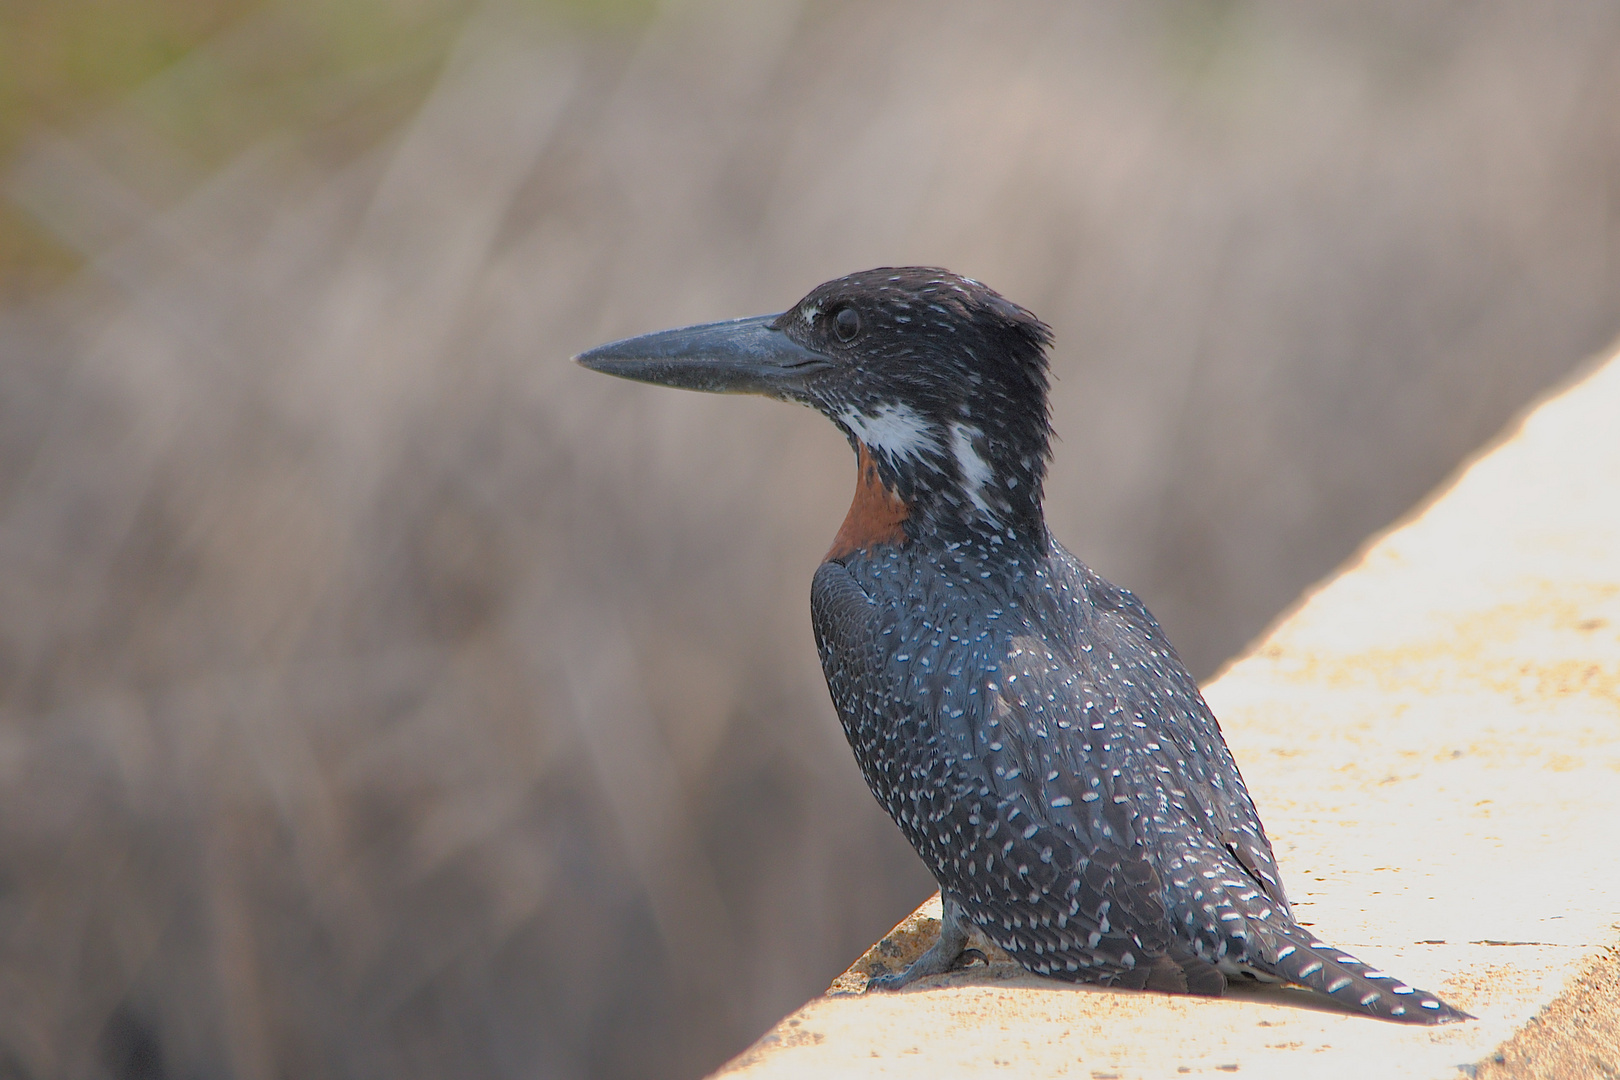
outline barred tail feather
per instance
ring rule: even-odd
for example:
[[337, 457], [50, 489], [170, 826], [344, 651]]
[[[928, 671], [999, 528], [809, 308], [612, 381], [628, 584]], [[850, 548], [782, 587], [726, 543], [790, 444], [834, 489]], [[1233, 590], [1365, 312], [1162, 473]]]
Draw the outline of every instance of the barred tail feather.
[[1268, 927], [1279, 945], [1271, 973], [1316, 992], [1346, 1007], [1389, 1021], [1423, 1024], [1440, 1024], [1475, 1018], [1443, 1001], [1437, 995], [1409, 986], [1337, 948], [1323, 942], [1296, 925]]

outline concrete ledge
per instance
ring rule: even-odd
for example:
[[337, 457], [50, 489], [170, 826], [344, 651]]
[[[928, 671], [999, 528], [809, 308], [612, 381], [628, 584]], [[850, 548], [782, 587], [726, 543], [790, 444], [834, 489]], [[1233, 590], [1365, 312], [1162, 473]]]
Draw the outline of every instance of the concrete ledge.
[[1091, 1077], [1620, 1077], [1620, 359], [1612, 359], [1537, 408], [1420, 511], [1375, 541], [1206, 689], [1272, 836], [1298, 916], [1321, 936], [1478, 1015], [1479, 1021], [1430, 1030], [1319, 1010], [1289, 989], [1239, 989], [1217, 1001], [1072, 987], [1024, 974], [1002, 956], [898, 994], [861, 996], [868, 972], [903, 965], [932, 939], [937, 898], [899, 926], [832, 986], [721, 1071], [724, 1077], [1029, 1075]]

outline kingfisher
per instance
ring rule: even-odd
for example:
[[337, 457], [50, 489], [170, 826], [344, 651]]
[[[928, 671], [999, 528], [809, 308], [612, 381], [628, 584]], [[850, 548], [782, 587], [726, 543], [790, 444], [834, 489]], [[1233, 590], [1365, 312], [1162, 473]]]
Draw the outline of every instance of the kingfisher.
[[896, 990], [955, 967], [976, 930], [1031, 972], [1079, 983], [1215, 996], [1234, 978], [1296, 985], [1352, 1011], [1392, 1021], [1433, 1025], [1472, 1017], [1320, 940], [1295, 920], [1269, 840], [1218, 723], [1195, 682], [1142, 600], [1100, 577], [1050, 536], [1043, 514], [1043, 484], [1050, 453], [1048, 325], [979, 282], [936, 267], [885, 267], [826, 281], [785, 312], [657, 332], [603, 345], [574, 358], [592, 370], [643, 382], [707, 392], [757, 394], [811, 406], [847, 437], [858, 464], [853, 502], [812, 582], [811, 607], [816, 643], [834, 706], [867, 784], [936, 878], [944, 907], [938, 941], [904, 971], [872, 979], [868, 990]]

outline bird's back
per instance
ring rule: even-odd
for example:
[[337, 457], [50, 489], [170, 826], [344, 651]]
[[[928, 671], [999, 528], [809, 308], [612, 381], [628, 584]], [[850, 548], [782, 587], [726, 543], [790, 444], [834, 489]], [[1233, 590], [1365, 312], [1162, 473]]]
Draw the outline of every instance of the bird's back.
[[1154, 621], [1136, 597], [1107, 583], [1053, 542], [1008, 575], [1001, 559], [988, 571], [969, 552], [898, 546], [823, 565], [813, 589], [813, 612], [823, 664], [846, 733], [871, 787], [948, 891], [957, 893], [981, 930], [1035, 970], [1109, 982], [1135, 982], [1172, 943], [1177, 898], [1165, 883], [1196, 852], [1221, 852], [1247, 866], [1244, 891], [1258, 891], [1288, 911], [1270, 847], [1212, 714]]

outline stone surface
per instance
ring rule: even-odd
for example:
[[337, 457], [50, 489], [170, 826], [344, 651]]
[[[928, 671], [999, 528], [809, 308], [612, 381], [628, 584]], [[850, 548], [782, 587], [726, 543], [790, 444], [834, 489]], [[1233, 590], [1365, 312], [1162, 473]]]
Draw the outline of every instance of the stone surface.
[[939, 905], [932, 899], [812, 1001], [722, 1070], [723, 1077], [1040, 1075], [1100, 1078], [1214, 1076], [1298, 1077], [1620, 1077], [1620, 666], [1620, 358], [1611, 359], [1538, 407], [1411, 517], [1369, 543], [1340, 573], [1305, 598], [1206, 690], [1267, 824], [1300, 919], [1321, 936], [1477, 1015], [1478, 1021], [1438, 1028], [1406, 1027], [1320, 1009], [1287, 988], [1238, 988], [1216, 1001], [1068, 986], [1025, 974], [993, 950], [967, 968], [896, 994], [862, 994], [869, 972], [900, 967], [932, 941]]

